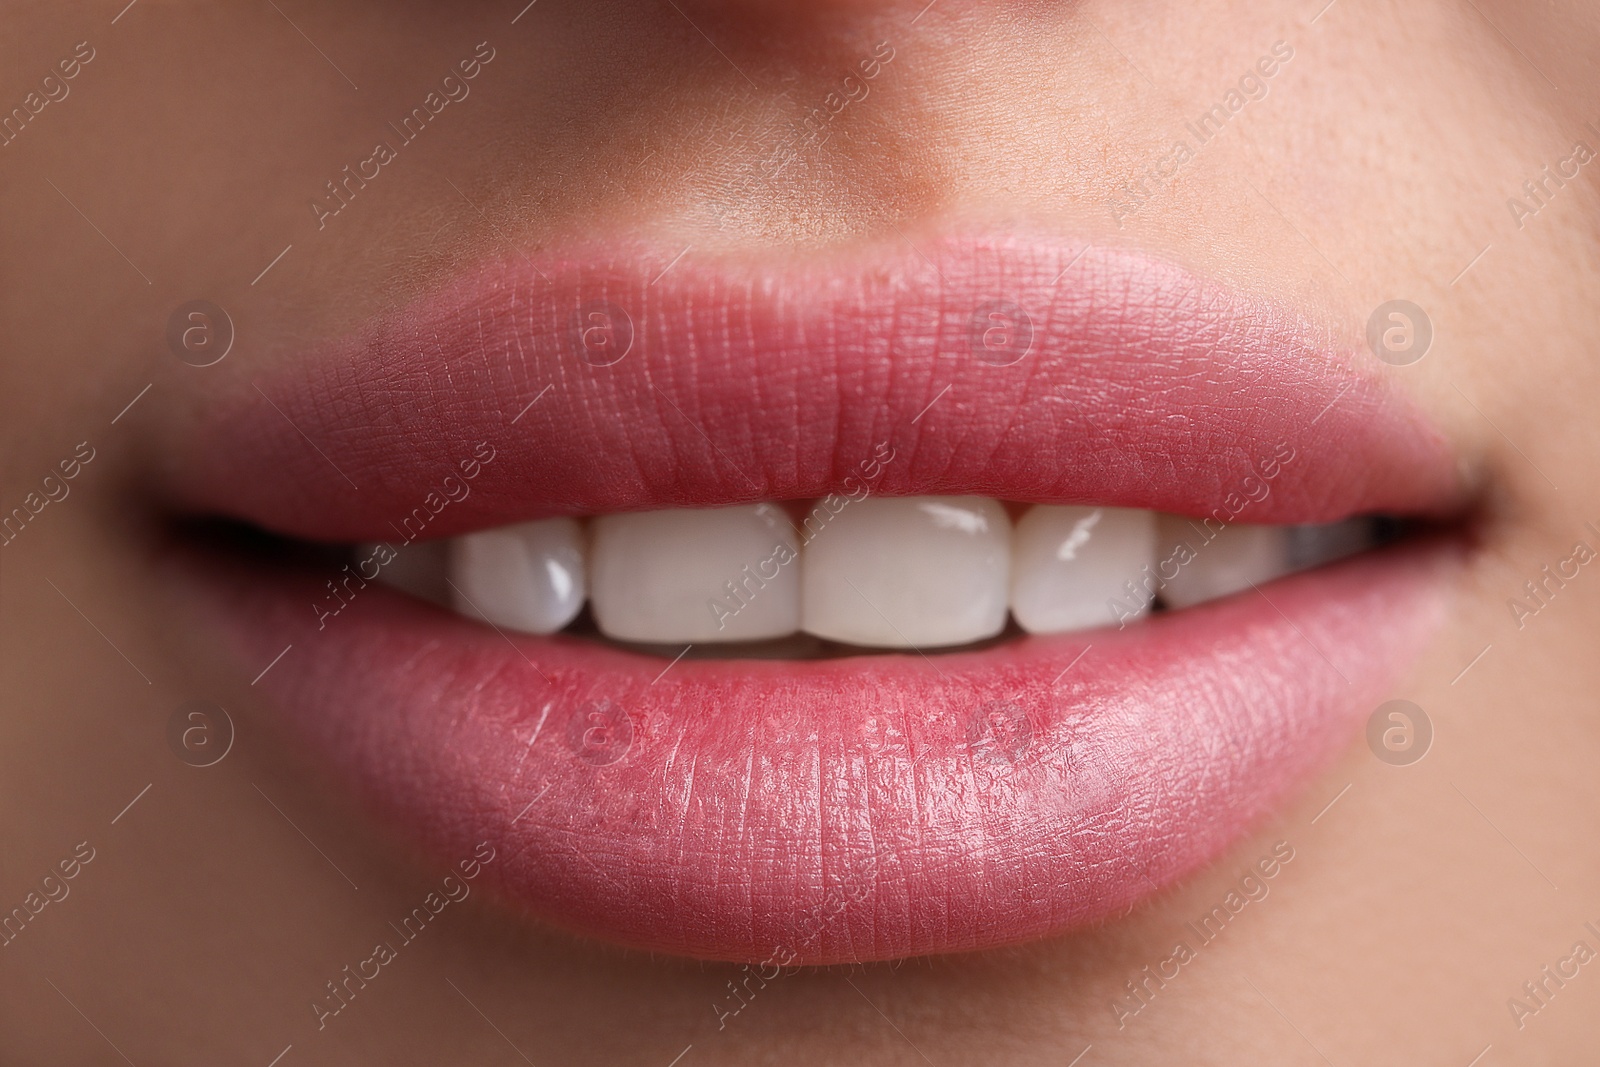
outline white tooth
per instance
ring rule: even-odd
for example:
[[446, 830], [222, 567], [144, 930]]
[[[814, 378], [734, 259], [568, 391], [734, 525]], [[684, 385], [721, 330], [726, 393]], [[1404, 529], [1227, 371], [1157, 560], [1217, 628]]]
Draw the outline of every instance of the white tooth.
[[859, 645], [917, 648], [956, 645], [993, 636], [1005, 627], [1010, 564], [1010, 522], [1003, 507], [994, 500], [975, 497], [873, 497], [848, 503], [805, 546], [801, 627], [814, 635]]
[[[1157, 525], [1155, 513], [1143, 510], [1039, 505], [1031, 508], [1015, 526], [1012, 555], [1011, 611], [1021, 627], [1031, 633], [1064, 632], [1122, 623], [1147, 611], [1151, 597], [1142, 578], [1156, 560]], [[1136, 592], [1130, 595], [1125, 585], [1132, 580]], [[1110, 601], [1116, 601], [1120, 610], [1112, 611]]]
[[1175, 570], [1177, 574], [1162, 583], [1159, 597], [1167, 607], [1178, 609], [1236, 593], [1264, 583], [1289, 572], [1289, 532], [1286, 526], [1232, 524], [1219, 528], [1216, 522], [1165, 515], [1160, 517], [1158, 558], [1163, 579]]
[[595, 519], [592, 559], [592, 595], [596, 621], [605, 635], [621, 640], [656, 643], [704, 643], [765, 639], [793, 634], [798, 628], [800, 587], [798, 548], [794, 528], [782, 510], [771, 503], [714, 509], [662, 511], [608, 515]]
[[554, 518], [481, 531], [452, 540], [449, 557], [453, 604], [458, 612], [507, 629], [536, 634], [555, 633], [578, 615], [585, 598], [584, 532], [577, 521], [570, 518]]
[[[447, 577], [447, 554], [446, 541], [431, 541], [408, 544], [370, 542], [359, 545], [357, 560], [370, 560], [379, 565], [377, 581], [415, 597], [440, 606], [450, 606], [451, 598]], [[390, 557], [387, 563], [378, 564], [384, 557]]]

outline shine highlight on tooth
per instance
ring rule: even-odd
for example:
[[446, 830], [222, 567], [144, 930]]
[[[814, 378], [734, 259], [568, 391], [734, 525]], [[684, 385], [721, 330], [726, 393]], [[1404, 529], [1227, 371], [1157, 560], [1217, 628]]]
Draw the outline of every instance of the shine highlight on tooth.
[[577, 521], [570, 518], [553, 518], [482, 531], [454, 539], [449, 546], [448, 567], [453, 606], [458, 612], [508, 629], [537, 634], [554, 633], [569, 624], [581, 610], [587, 592], [583, 530]]
[[[1053, 633], [1095, 628], [1144, 615], [1154, 597], [1136, 584], [1134, 594], [1126, 593], [1126, 584], [1138, 578], [1156, 560], [1157, 524], [1154, 512], [1129, 509], [1036, 505], [1018, 521], [1014, 534], [1010, 609], [1019, 626], [1030, 633]], [[1107, 602], [1120, 598], [1125, 601], [1125, 612], [1113, 614]]]

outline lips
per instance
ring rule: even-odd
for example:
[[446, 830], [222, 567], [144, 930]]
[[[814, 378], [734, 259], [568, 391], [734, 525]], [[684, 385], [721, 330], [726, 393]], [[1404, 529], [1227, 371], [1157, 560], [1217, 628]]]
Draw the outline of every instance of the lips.
[[[860, 655], [810, 662], [658, 658], [571, 636], [512, 637], [362, 581], [326, 608], [333, 567], [287, 566], [184, 548], [175, 560], [195, 616], [216, 627], [247, 678], [292, 644], [261, 682], [286, 724], [376, 808], [447, 860], [489, 840], [506, 859], [491, 871], [505, 898], [546, 921], [625, 945], [705, 958], [825, 964], [989, 947], [1059, 933], [1115, 914], [1218, 857], [1344, 745], [1442, 618], [1454, 553], [1448, 544], [1418, 541], [1275, 582], [1263, 589], [1110, 630], [1010, 639], [980, 651]], [[1254, 523], [1323, 523], [1363, 514], [1446, 516], [1462, 501], [1455, 460], [1440, 436], [1311, 325], [1140, 253], [1026, 239], [957, 239], [761, 262], [620, 248], [493, 264], [272, 376], [210, 399], [204, 420], [174, 433], [167, 497], [181, 513], [220, 516], [307, 541], [407, 543], [537, 518], [827, 497], [888, 444], [874, 494], [979, 495], [1020, 502], [1111, 505]]]

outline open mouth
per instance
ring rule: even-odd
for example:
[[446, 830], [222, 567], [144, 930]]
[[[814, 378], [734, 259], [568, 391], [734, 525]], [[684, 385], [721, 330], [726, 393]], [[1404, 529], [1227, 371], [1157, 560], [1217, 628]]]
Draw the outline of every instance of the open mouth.
[[498, 858], [485, 869], [508, 899], [564, 927], [630, 946], [714, 959], [826, 964], [981, 948], [1050, 935], [1114, 915], [1220, 855], [1343, 747], [1442, 618], [1457, 547], [1436, 531], [1464, 502], [1456, 461], [1443, 439], [1313, 326], [1140, 253], [1025, 238], [960, 238], [771, 264], [616, 249], [493, 263], [273, 380], [248, 383], [180, 433], [169, 493], [175, 509], [271, 533], [172, 553], [190, 603], [229, 645], [294, 730], [381, 812], [449, 862], [490, 841]]

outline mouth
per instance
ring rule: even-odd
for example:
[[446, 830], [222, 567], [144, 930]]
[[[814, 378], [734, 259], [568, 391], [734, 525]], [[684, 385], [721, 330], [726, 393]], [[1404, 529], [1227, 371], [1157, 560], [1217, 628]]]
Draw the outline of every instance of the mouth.
[[1114, 916], [1222, 856], [1346, 746], [1443, 619], [1460, 547], [1449, 526], [1466, 502], [1457, 459], [1442, 438], [1325, 329], [1140, 252], [1020, 237], [955, 238], [762, 262], [616, 247], [492, 263], [286, 369], [222, 394], [176, 436], [167, 497], [188, 523], [169, 556], [187, 606], [224, 644], [243, 678], [257, 677], [283, 723], [379, 813], [447, 863], [493, 846], [485, 873], [506, 900], [548, 923], [630, 947], [724, 961], [824, 964], [981, 949], [1049, 936]]

